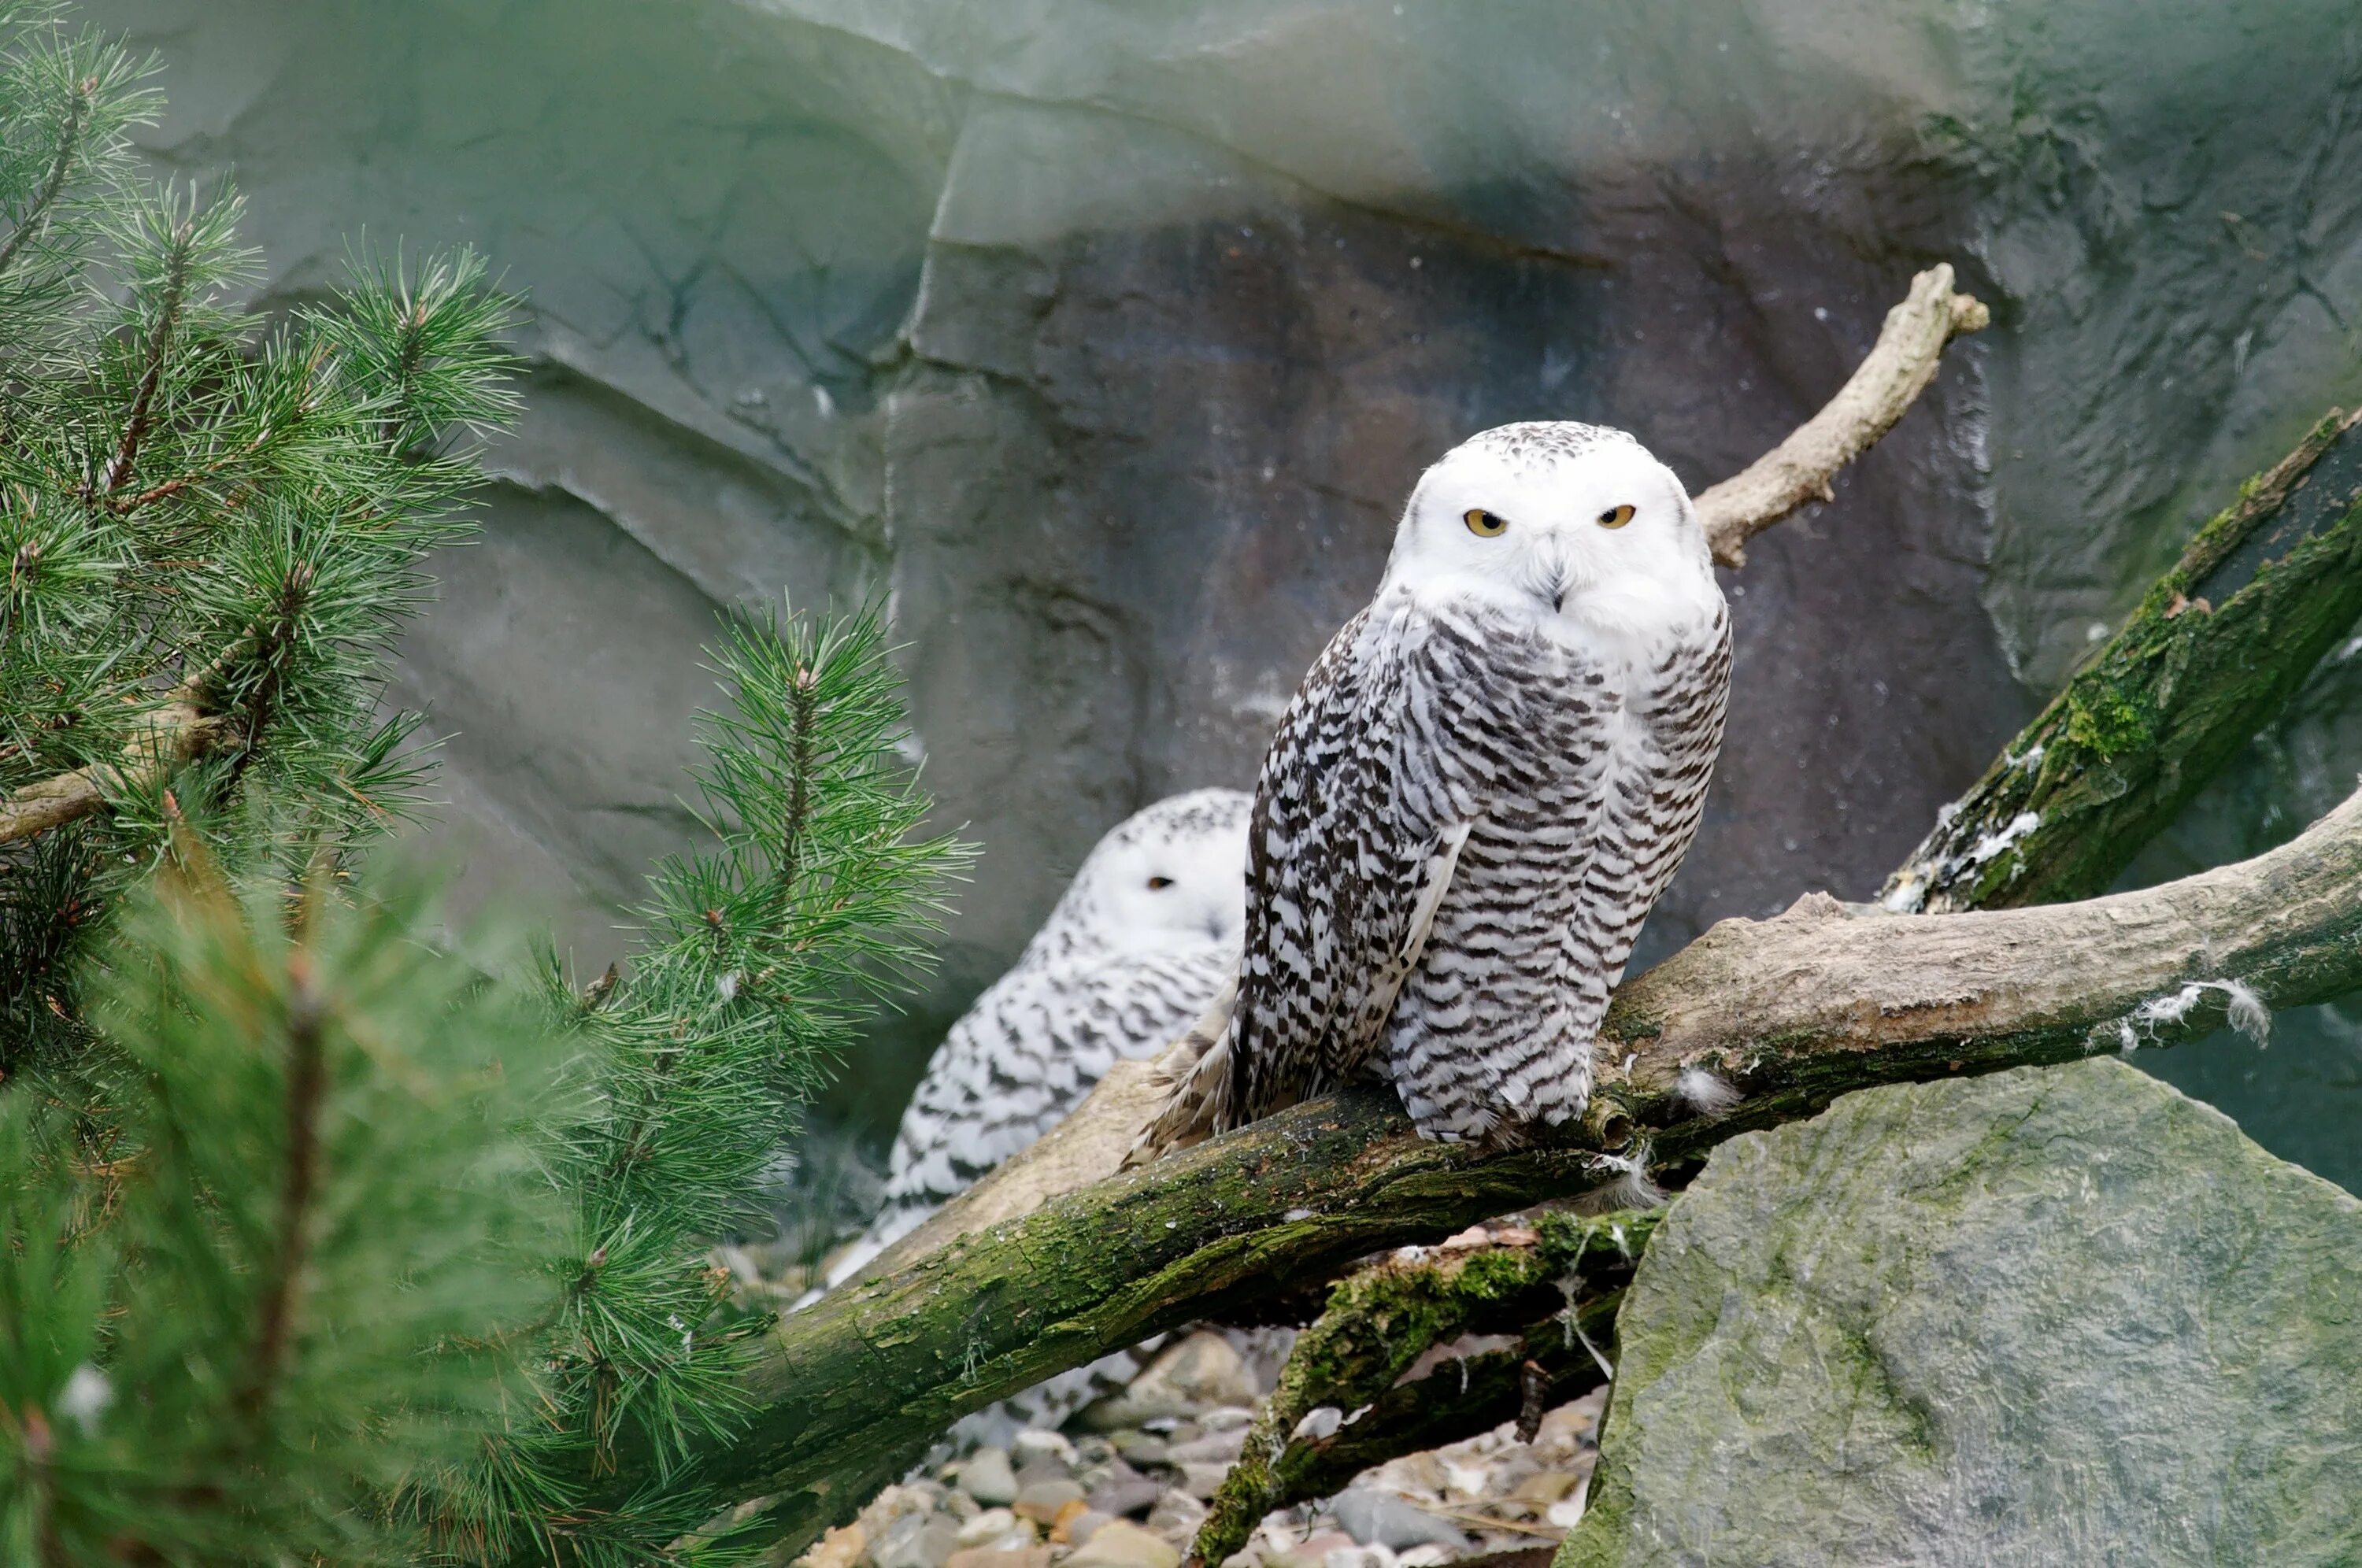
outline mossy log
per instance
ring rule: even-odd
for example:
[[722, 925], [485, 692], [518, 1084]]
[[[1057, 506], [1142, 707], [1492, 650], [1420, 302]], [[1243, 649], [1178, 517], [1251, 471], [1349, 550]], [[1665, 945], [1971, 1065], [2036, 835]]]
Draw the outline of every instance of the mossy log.
[[[745, 1527], [797, 1546], [850, 1515], [958, 1417], [1062, 1369], [1398, 1244], [1431, 1242], [1485, 1218], [1618, 1180], [1614, 1157], [1684, 1169], [1731, 1133], [1814, 1115], [1839, 1095], [1876, 1084], [1986, 1071], [2191, 1038], [2218, 1027], [2243, 997], [2274, 1009], [2321, 1001], [2362, 985], [2362, 795], [2279, 851], [2157, 888], [2070, 905], [1904, 919], [1855, 916], [1822, 895], [1770, 922], [1729, 921], [1621, 990], [1603, 1032], [1601, 1086], [1590, 1119], [1549, 1145], [1498, 1152], [1418, 1140], [1391, 1095], [1365, 1089], [1324, 1098], [1155, 1164], [1045, 1202], [1030, 1214], [957, 1239], [893, 1275], [844, 1289], [778, 1322], [745, 1392], [754, 1416], [745, 1430], [691, 1461], [731, 1496], [761, 1499]], [[1719, 1120], [1698, 1115], [1676, 1090], [1682, 1072], [1713, 1069], [1745, 1097]]]
[[2347, 634], [2362, 608], [2362, 415], [2331, 411], [2285, 460], [2246, 484], [2236, 501], [2205, 525], [2117, 633], [1943, 818], [1881, 894], [1889, 908], [1907, 912], [2016, 907], [2082, 897], [2105, 889], [2129, 860], [2257, 731], [2279, 713], [2322, 657]]
[[[1587, 1392], [1606, 1375], [1595, 1347], [1607, 1335], [1636, 1261], [1657, 1220], [1654, 1213], [1626, 1212], [1591, 1218], [1551, 1212], [1528, 1231], [1499, 1231], [1466, 1245], [1458, 1237], [1436, 1249], [1407, 1249], [1336, 1284], [1320, 1316], [1297, 1341], [1275, 1389], [1258, 1414], [1242, 1452], [1212, 1500], [1192, 1551], [1192, 1563], [1221, 1562], [1244, 1545], [1256, 1524], [1273, 1508], [1332, 1493], [1372, 1464], [1434, 1443], [1420, 1440], [1448, 1430], [1444, 1441], [1517, 1418], [1533, 1393], [1553, 1405]], [[1405, 1377], [1431, 1349], [1470, 1334], [1518, 1336], [1516, 1352], [1495, 1349], [1452, 1360], [1414, 1382]]]

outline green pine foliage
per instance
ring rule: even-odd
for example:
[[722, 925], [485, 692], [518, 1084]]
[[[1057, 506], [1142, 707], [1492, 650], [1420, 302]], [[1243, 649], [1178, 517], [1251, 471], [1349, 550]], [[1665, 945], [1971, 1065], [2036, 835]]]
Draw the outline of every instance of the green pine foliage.
[[928, 804], [900, 754], [908, 733], [878, 606], [836, 620], [793, 613], [734, 621], [713, 660], [732, 703], [702, 717], [698, 779], [715, 849], [666, 861], [652, 878], [643, 943], [624, 979], [606, 977], [580, 992], [546, 964], [545, 994], [583, 1039], [587, 1114], [558, 1128], [557, 1180], [575, 1204], [574, 1245], [556, 1266], [564, 1306], [538, 1355], [546, 1401], [434, 1503], [447, 1550], [463, 1560], [619, 1564], [665, 1560], [677, 1545], [704, 1563], [734, 1560], [727, 1542], [699, 1534], [728, 1500], [706, 1490], [687, 1456], [692, 1439], [726, 1440], [745, 1417], [738, 1385], [765, 1320], [728, 1307], [729, 1275], [710, 1260], [712, 1241], [757, 1220], [764, 1172], [796, 1129], [795, 1111], [873, 1014], [924, 969], [945, 889], [967, 866], [973, 850], [949, 835], [920, 836]]
[[154, 889], [137, 898], [120, 930], [129, 957], [102, 982], [94, 1023], [110, 1045], [106, 1119], [71, 1118], [31, 1092], [0, 1096], [0, 1561], [32, 1563], [410, 1561], [425, 1543], [386, 1502], [409, 1475], [463, 1463], [497, 1430], [505, 1408], [533, 1398], [505, 1342], [547, 1319], [555, 1303], [545, 1264], [562, 1234], [562, 1207], [546, 1179], [545, 1121], [568, 1049], [529, 1010], [414, 940], [432, 906], [414, 886], [395, 886], [358, 905], [338, 899], [325, 866], [296, 889], [235, 890], [187, 834]]
[[910, 985], [969, 848], [927, 834], [880, 611], [734, 620], [713, 657], [728, 701], [702, 721], [696, 778], [711, 846], [656, 868], [637, 949], [586, 988], [548, 956], [511, 966], [443, 954], [432, 896], [372, 867], [370, 841], [416, 808], [426, 774], [411, 718], [381, 716], [387, 657], [426, 588], [425, 558], [463, 536], [482, 441], [513, 412], [505, 304], [474, 257], [359, 259], [330, 298], [270, 324], [237, 307], [261, 265], [237, 244], [235, 191], [159, 186], [135, 171], [127, 133], [159, 112], [152, 67], [41, 5], [0, 3], [0, 1561], [40, 1562], [723, 1562], [745, 1557], [689, 1455], [742, 1423], [741, 1378], [766, 1319], [732, 1303], [712, 1245], [748, 1223], [802, 1103], [867, 1020]]
[[[480, 479], [477, 440], [512, 414], [511, 359], [499, 345], [511, 313], [467, 251], [419, 262], [362, 256], [328, 301], [270, 326], [234, 304], [260, 275], [259, 258], [236, 242], [241, 202], [226, 180], [204, 192], [140, 179], [131, 168], [127, 132], [159, 112], [152, 64], [64, 23], [48, 6], [0, 10], [0, 214], [11, 225], [0, 246], [0, 1072], [55, 1065], [83, 1045], [86, 1024], [76, 987], [121, 895], [156, 858], [175, 812], [204, 823], [233, 869], [271, 857], [299, 867], [322, 843], [346, 849], [405, 814], [418, 785], [408, 716], [381, 717], [381, 668], [391, 640], [425, 590], [421, 559], [464, 531], [458, 506]], [[44, 793], [78, 772], [101, 796], [48, 825]]]

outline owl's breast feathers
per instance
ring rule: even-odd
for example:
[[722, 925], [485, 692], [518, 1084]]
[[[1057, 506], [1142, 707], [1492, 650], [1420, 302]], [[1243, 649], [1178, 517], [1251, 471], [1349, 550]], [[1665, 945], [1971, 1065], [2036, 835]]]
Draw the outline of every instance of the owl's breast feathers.
[[1638, 645], [1472, 600], [1428, 603], [1391, 591], [1340, 631], [1298, 691], [1265, 763], [1251, 836], [1246, 941], [1220, 1128], [1253, 1121], [1382, 1062], [1425, 1134], [1447, 1138], [1497, 1137], [1579, 1113], [1590, 1092], [1589, 1046], [1640, 924], [1693, 838], [1720, 738], [1729, 676], [1729, 626], [1717, 594], [1697, 618]]

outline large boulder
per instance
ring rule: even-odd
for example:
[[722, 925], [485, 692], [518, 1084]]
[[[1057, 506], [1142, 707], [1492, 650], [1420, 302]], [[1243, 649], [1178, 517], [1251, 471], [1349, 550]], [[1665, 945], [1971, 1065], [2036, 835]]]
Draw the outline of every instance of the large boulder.
[[1619, 1318], [1620, 1353], [1587, 1513], [1562, 1551], [1556, 1568], [1854, 1565], [2329, 1564], [2362, 1562], [2362, 1202], [2256, 1146], [2224, 1116], [2120, 1063], [2106, 1060], [1849, 1095], [1820, 1118], [1725, 1143], [1656, 1232]]

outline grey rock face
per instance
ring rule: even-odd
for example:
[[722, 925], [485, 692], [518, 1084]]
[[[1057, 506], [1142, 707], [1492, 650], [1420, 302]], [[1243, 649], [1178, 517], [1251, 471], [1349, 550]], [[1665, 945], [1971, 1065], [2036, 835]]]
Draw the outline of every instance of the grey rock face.
[[[173, 109], [149, 145], [174, 173], [238, 172], [279, 304], [326, 287], [351, 237], [479, 245], [530, 300], [531, 403], [474, 553], [453, 557], [393, 695], [448, 735], [444, 836], [472, 893], [549, 915], [589, 974], [624, 946], [612, 926], [650, 858], [693, 837], [677, 797], [717, 609], [890, 591], [941, 815], [985, 842], [936, 992], [860, 1058], [833, 1109], [886, 1128], [944, 1023], [1013, 956], [1098, 834], [1150, 798], [1201, 783], [1244, 784], [1301, 669], [1375, 582], [1403, 493], [1424, 462], [1483, 425], [1544, 415], [1625, 424], [1698, 485], [1749, 461], [1835, 389], [1917, 266], [1948, 257], [1997, 311], [1992, 331], [1955, 351], [1932, 395], [1814, 512], [1765, 536], [1733, 589], [1739, 652], [1730, 737], [1699, 846], [1644, 939], [1643, 962], [1729, 913], [1768, 914], [1815, 886], [1858, 897], [1875, 885], [2194, 525], [2334, 401], [2362, 395], [2362, 116], [2351, 113], [2362, 25], [2344, 0], [2127, 6], [2104, 0], [1725, 0], [1604, 9], [1537, 0], [1182, 0], [1151, 7], [944, 0], [87, 0], [88, 16], [165, 53]], [[2267, 1137], [2358, 1182], [2353, 1032], [2297, 1021], [2248, 1083], [2212, 1083]], [[2362, 765], [2362, 704], [2323, 701], [2193, 827], [2182, 853], [2300, 817]]]
[[1561, 1568], [1745, 1562], [1752, 1564], [2331, 1564], [2362, 1561], [2362, 1203], [2249, 1143], [2226, 1119], [2116, 1061], [1853, 1094], [1815, 1121], [1733, 1140], [1716, 1152], [1653, 1240], [1619, 1320], [1620, 1355], [1586, 1514], [1557, 1561]]

